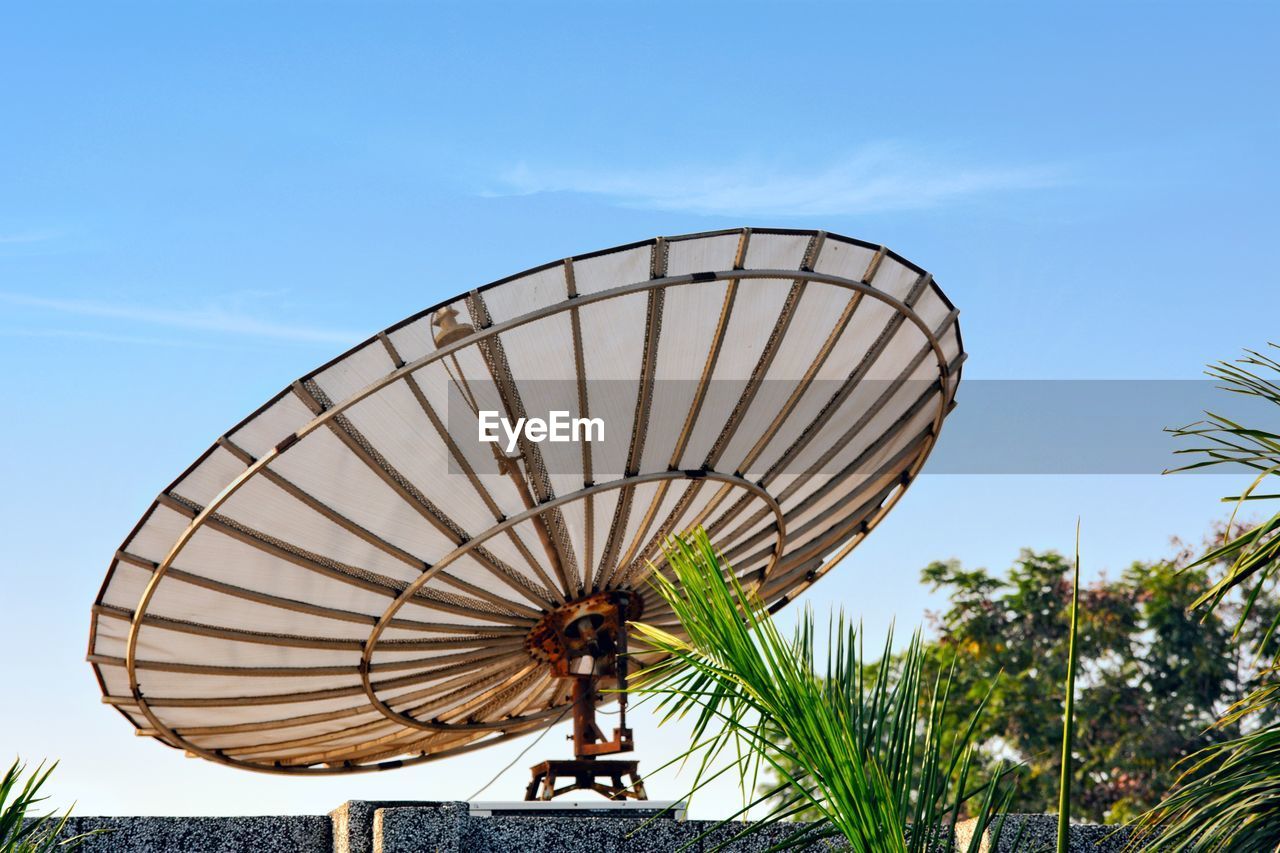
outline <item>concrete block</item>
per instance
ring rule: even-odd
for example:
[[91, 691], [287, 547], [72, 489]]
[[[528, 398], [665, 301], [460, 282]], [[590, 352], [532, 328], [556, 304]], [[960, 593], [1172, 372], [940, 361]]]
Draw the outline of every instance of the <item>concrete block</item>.
[[688, 832], [687, 824], [667, 819], [660, 819], [647, 824], [641, 819], [593, 817], [556, 818], [518, 817], [472, 818], [467, 828], [466, 853], [507, 853], [518, 850], [559, 851], [566, 853], [668, 853], [678, 848], [697, 833]]
[[176, 853], [190, 851], [205, 853], [238, 853], [243, 850], [259, 853], [329, 853], [332, 849], [331, 821], [325, 816], [168, 817], [131, 817], [73, 817], [65, 828], [64, 837], [97, 830], [105, 831], [88, 839], [78, 850], [84, 853]]
[[374, 810], [372, 830], [372, 853], [469, 853], [471, 848], [463, 845], [469, 819], [469, 805], [460, 801], [427, 805], [384, 807]]
[[352, 800], [344, 803], [329, 814], [332, 824], [333, 840], [332, 853], [373, 853], [373, 830], [375, 811], [381, 808], [402, 807], [413, 807], [432, 808], [443, 804], [438, 802], [428, 801], [368, 801]]

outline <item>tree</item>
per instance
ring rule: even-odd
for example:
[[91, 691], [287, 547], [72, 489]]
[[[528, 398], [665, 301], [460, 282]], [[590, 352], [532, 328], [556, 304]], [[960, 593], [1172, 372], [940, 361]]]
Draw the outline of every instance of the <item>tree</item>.
[[[1237, 732], [1212, 726], [1229, 704], [1261, 676], [1253, 662], [1276, 610], [1274, 603], [1261, 601], [1247, 617], [1240, 642], [1233, 641], [1231, 620], [1225, 610], [1240, 610], [1239, 603], [1202, 617], [1186, 608], [1212, 586], [1207, 566], [1190, 567], [1191, 553], [1185, 549], [1169, 561], [1135, 562], [1116, 580], [1101, 579], [1082, 589], [1079, 646], [1080, 672], [1073, 774], [1077, 813], [1094, 821], [1128, 821], [1158, 801], [1176, 779], [1175, 762], [1203, 748], [1228, 739]], [[986, 684], [998, 675], [978, 737], [989, 754], [1010, 758], [1024, 765], [1013, 807], [1038, 812], [1054, 800], [1059, 765], [1061, 688], [1066, 670], [1070, 598], [1069, 561], [1056, 553], [1024, 551], [1002, 580], [981, 569], [967, 572], [954, 561], [931, 564], [922, 571], [922, 581], [950, 593], [950, 606], [932, 619], [937, 636], [927, 649], [939, 662], [955, 660], [962, 699], [952, 706], [959, 715], [984, 697]]]
[[[1079, 668], [1073, 765], [1074, 815], [1096, 822], [1125, 822], [1154, 805], [1177, 779], [1176, 761], [1238, 734], [1238, 727], [1213, 728], [1214, 722], [1236, 697], [1257, 685], [1263, 676], [1253, 662], [1258, 651], [1269, 654], [1275, 641], [1260, 646], [1278, 609], [1273, 598], [1261, 596], [1243, 623], [1239, 641], [1232, 641], [1232, 626], [1243, 610], [1238, 596], [1205, 617], [1186, 608], [1211, 587], [1212, 566], [1191, 566], [1193, 550], [1183, 548], [1170, 559], [1132, 563], [1117, 580], [1102, 578], [1082, 588], [1078, 644]], [[1006, 759], [1022, 765], [1011, 809], [1041, 813], [1056, 801], [1060, 763], [1063, 687], [1067, 670], [1072, 561], [1052, 551], [1025, 550], [1002, 577], [983, 569], [966, 569], [957, 561], [934, 562], [921, 571], [922, 582], [948, 594], [948, 607], [930, 616], [931, 636], [923, 651], [934, 668], [956, 666], [944, 729], [959, 726], [986, 700], [974, 739], [989, 759]]]

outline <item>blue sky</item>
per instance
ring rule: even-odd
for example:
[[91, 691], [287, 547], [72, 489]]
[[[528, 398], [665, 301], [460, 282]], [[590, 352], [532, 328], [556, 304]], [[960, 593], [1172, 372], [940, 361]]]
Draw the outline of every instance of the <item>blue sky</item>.
[[[353, 797], [447, 799], [468, 794], [524, 747], [524, 741], [397, 773], [327, 780], [273, 779], [209, 765], [132, 737], [125, 722], [104, 706], [83, 657], [89, 605], [115, 548], [156, 493], [217, 436], [285, 384], [358, 340], [448, 295], [548, 260], [652, 236], [746, 225], [816, 227], [886, 244], [932, 271], [959, 308], [970, 359], [965, 379], [1194, 379], [1203, 364], [1278, 338], [1277, 88], [1278, 13], [1266, 5], [835, 4], [459, 5], [318, 2], [45, 3], [0, 11], [0, 386], [7, 412], [0, 420], [3, 617], [7, 698], [0, 706], [0, 753], [63, 758], [57, 788], [84, 813], [320, 812]], [[874, 535], [806, 598], [818, 611], [844, 605], [879, 635], [892, 617], [910, 627], [940, 603], [917, 584], [918, 569], [936, 557], [1002, 569], [1022, 546], [1069, 548], [1076, 515], [1082, 516], [1087, 573], [1166, 553], [1170, 535], [1197, 540], [1237, 482], [1223, 477], [933, 475], [925, 476]], [[674, 749], [642, 718], [637, 736], [652, 767]], [[518, 797], [532, 753], [485, 795]], [[698, 811], [720, 813], [725, 800], [709, 796]], [[556, 731], [535, 752], [562, 749]]]

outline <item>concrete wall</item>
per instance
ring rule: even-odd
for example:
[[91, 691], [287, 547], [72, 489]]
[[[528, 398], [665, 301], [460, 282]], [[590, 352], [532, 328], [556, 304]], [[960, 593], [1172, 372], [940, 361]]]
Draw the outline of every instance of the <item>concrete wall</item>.
[[[717, 828], [714, 822], [659, 819], [642, 828], [642, 820], [632, 817], [470, 816], [467, 803], [383, 802], [349, 801], [327, 816], [259, 817], [79, 817], [72, 820], [68, 834], [106, 829], [79, 848], [87, 853], [231, 853], [238, 850], [259, 853], [488, 853], [653, 853], [671, 851], [691, 842], [690, 853], [704, 853], [737, 834], [742, 825]], [[997, 853], [1013, 851], [1053, 851], [1057, 818], [1045, 815], [1011, 815], [997, 840], [988, 832], [982, 840], [982, 850]], [[1095, 853], [1118, 853], [1128, 835], [1109, 827], [1073, 826], [1071, 850]], [[729, 845], [730, 853], [760, 853], [783, 841], [803, 825], [787, 823]], [[961, 851], [967, 848], [974, 829], [962, 825], [956, 828]], [[830, 841], [811, 849], [843, 849]]]
[[203, 853], [238, 853], [243, 850], [258, 853], [330, 853], [333, 849], [332, 820], [327, 816], [260, 816], [256, 817], [73, 817], [68, 825], [66, 836], [99, 830], [103, 832], [90, 838], [78, 849], [87, 853], [174, 853], [192, 851]]

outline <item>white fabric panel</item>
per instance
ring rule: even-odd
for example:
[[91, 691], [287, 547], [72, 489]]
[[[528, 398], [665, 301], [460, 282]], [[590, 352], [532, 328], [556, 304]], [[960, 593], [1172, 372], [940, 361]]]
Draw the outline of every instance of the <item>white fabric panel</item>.
[[210, 455], [171, 489], [171, 493], [179, 495], [201, 506], [206, 505], [234, 479], [243, 473], [247, 466], [231, 453], [223, 448], [217, 446]]
[[228, 436], [233, 442], [256, 458], [262, 456], [291, 434], [314, 418], [313, 414], [294, 393], [286, 393], [281, 399], [272, 404], [241, 427]]
[[945, 303], [937, 290], [931, 288], [926, 290], [914, 306], [915, 311], [929, 330], [935, 332], [951, 311]]
[[718, 382], [734, 379], [746, 379], [750, 377], [777, 321], [793, 283], [787, 279], [748, 279], [739, 282], [733, 311], [713, 378]]
[[720, 470], [740, 471], [745, 457], [775, 419], [790, 390], [810, 369], [837, 319], [849, 302], [848, 292], [834, 287], [810, 284], [805, 289], [794, 311], [791, 321], [794, 331], [783, 338], [772, 363], [764, 376], [765, 385], [747, 410], [747, 415], [729, 443], [719, 465]]
[[593, 562], [589, 576], [593, 578], [597, 576], [601, 566], [611, 524], [621, 492], [621, 489], [610, 489], [596, 494], [593, 498]]
[[[560, 589], [562, 585], [549, 556], [539, 537], [539, 528], [536, 520], [528, 519], [509, 529], [511, 533], [519, 537], [525, 544], [529, 553], [533, 555], [546, 575], [551, 578], [556, 588]], [[544, 589], [546, 585], [529, 566], [528, 561], [523, 557], [519, 557], [517, 562], [509, 563], [539, 589]], [[570, 542], [568, 556], [580, 565], [577, 553], [576, 543]], [[485, 541], [486, 548], [499, 541], [499, 537], [493, 537]], [[510, 598], [515, 596], [502, 591], [502, 594]], [[501, 539], [509, 542], [504, 534]], [[552, 526], [548, 523], [548, 530]]]
[[[426, 316], [388, 333], [388, 336], [400, 357], [406, 363], [412, 362], [435, 351], [431, 316]], [[459, 322], [463, 321], [463, 313], [466, 307], [455, 303], [455, 309], [460, 311]]]
[[147, 609], [147, 615], [250, 632], [270, 631], [284, 634], [361, 641], [368, 636], [369, 625], [291, 610], [230, 595], [185, 583], [160, 583]]
[[918, 279], [920, 274], [890, 257], [885, 257], [874, 277], [872, 283], [875, 288], [900, 300], [905, 300], [909, 292]]
[[668, 289], [666, 293], [662, 331], [655, 370], [654, 416], [650, 420], [649, 432], [642, 458], [641, 471], [662, 471], [667, 469], [696, 393], [712, 344], [727, 289], [727, 282], [703, 282]]
[[[892, 383], [888, 381], [864, 381], [856, 384], [846, 400], [836, 409], [834, 414], [795, 458], [790, 467], [793, 472], [806, 471], [818, 462], [850, 428], [857, 424], [870, 409], [885, 395], [891, 391]], [[778, 489], [778, 484], [771, 483], [771, 489]], [[826, 468], [829, 474], [832, 470], [828, 464]]]
[[180, 673], [149, 670], [140, 670], [139, 675], [153, 708], [161, 709], [171, 707], [159, 700], [166, 699], [217, 699], [221, 698], [271, 696], [287, 697], [291, 694], [337, 689], [363, 692], [358, 672], [354, 670], [343, 676], [334, 675], [293, 677], [250, 677], [242, 675], [221, 675]]
[[752, 233], [749, 241], [745, 267], [752, 269], [799, 269], [803, 261], [806, 250], [811, 238], [810, 234], [770, 234], [757, 231]]
[[597, 483], [620, 476], [625, 470], [636, 406], [643, 349], [644, 321], [648, 303], [647, 294], [635, 294], [584, 308], [581, 312], [584, 360], [588, 381], [610, 381], [610, 386], [602, 401], [598, 396], [591, 401], [591, 416], [603, 419], [607, 431], [612, 429], [621, 440], [609, 439], [593, 447], [593, 468]]
[[824, 243], [814, 267], [814, 271], [839, 276], [856, 281], [861, 281], [876, 253], [873, 249], [845, 242], [836, 238], [829, 236]]
[[[905, 365], [911, 362], [919, 353], [928, 351], [932, 348], [918, 326], [910, 323], [902, 323], [896, 331], [882, 354], [874, 361], [865, 378], [873, 383], [896, 379]], [[936, 362], [933, 366], [935, 376], [937, 372]], [[931, 354], [925, 358], [932, 358]]]
[[[691, 480], [666, 480], [667, 489], [658, 505], [651, 524], [645, 534], [642, 546], [632, 560], [640, 562], [641, 566], [637, 571], [642, 572], [647, 569], [647, 563], [657, 559], [657, 554], [647, 552], [649, 548], [661, 531], [662, 527], [689, 487]], [[643, 513], [647, 513], [650, 505], [650, 499], [646, 498], [643, 504], [637, 506], [643, 519]], [[684, 527], [677, 527], [675, 531], [680, 532]]]
[[266, 722], [297, 717], [306, 714], [317, 714], [359, 708], [367, 705], [367, 697], [362, 695], [299, 703], [285, 703], [270, 705], [249, 705], [222, 707], [215, 709], [192, 707], [168, 707], [156, 709], [157, 715], [168, 725], [175, 728], [202, 727], [209, 724], [210, 719], [216, 720], [216, 725], [240, 725]]
[[[393, 599], [392, 591], [383, 593], [338, 580], [276, 556], [210, 527], [203, 527], [197, 531], [174, 563], [174, 567], [195, 575], [205, 576], [226, 583], [279, 597], [306, 601], [313, 604], [379, 615]], [[410, 576], [417, 576], [406, 568], [399, 573], [400, 580], [407, 581]], [[177, 583], [166, 579], [163, 584]]]
[[646, 244], [627, 250], [614, 252], [574, 261], [574, 274], [578, 294], [589, 294], [650, 279], [651, 245]]
[[557, 264], [546, 269], [525, 275], [484, 291], [483, 295], [493, 322], [498, 323], [521, 316], [544, 306], [563, 301], [567, 296], [566, 278], [563, 265]]
[[[508, 357], [513, 376], [517, 379], [536, 380], [526, 385], [536, 388], [542, 383], [538, 380], [575, 380], [577, 375], [573, 352], [571, 319], [568, 313], [560, 313], [508, 331], [499, 336]], [[526, 399], [532, 412], [539, 409]], [[608, 306], [607, 300], [602, 306]]]
[[[450, 454], [405, 384], [398, 381], [347, 410], [350, 420], [369, 442], [399, 474], [412, 483], [446, 515], [468, 533], [482, 529], [493, 522], [493, 516], [462, 474], [442, 477], [442, 473], [449, 471]], [[432, 550], [414, 550], [415, 554], [433, 563], [454, 546], [441, 535]], [[447, 492], [439, 486], [453, 486]], [[427, 545], [424, 539], [420, 547]]]
[[95, 613], [92, 618], [94, 641], [89, 653], [123, 659], [125, 657], [128, 623], [112, 617]]
[[241, 732], [191, 735], [193, 741], [208, 749], [219, 749], [248, 746], [254, 744], [285, 742], [341, 732], [348, 729], [376, 724], [383, 731], [397, 731], [402, 727], [390, 721], [371, 708], [364, 714], [317, 722], [301, 723], [279, 728], [247, 733]]
[[[641, 528], [650, 507], [657, 495], [660, 487], [659, 482], [646, 482], [640, 484], [633, 489], [631, 500], [631, 509], [625, 527], [620, 530], [618, 537], [617, 560], [623, 560], [634, 544], [637, 555], [644, 542], [637, 542], [637, 538], [642, 532]], [[655, 517], [645, 532], [646, 538], [661, 522], [661, 518]]]
[[721, 352], [712, 374], [712, 386], [679, 467], [688, 469], [701, 468], [757, 365], [765, 345], [783, 307], [791, 284], [780, 280], [764, 280], [745, 280], [740, 283]]
[[[389, 554], [331, 520], [264, 478], [251, 478], [221, 506], [219, 514], [296, 547], [340, 562], [385, 576], [408, 579], [416, 576], [417, 572], [405, 562]], [[341, 505], [333, 507], [342, 511]]]
[[[890, 458], [900, 449], [910, 443], [937, 415], [937, 394], [931, 395], [922, 407], [905, 426], [894, 423], [916, 402], [923, 389], [918, 384], [914, 387], [908, 386], [875, 417], [868, 424], [862, 432], [822, 467], [829, 476], [834, 476], [856, 461], [891, 423], [897, 431], [895, 440], [885, 443], [885, 447], [858, 463], [858, 472], [866, 477], [877, 471], [881, 462]], [[784, 504], [789, 510], [815, 492], [822, 491], [824, 487], [816, 482], [804, 482], [798, 486], [788, 486], [793, 490], [784, 498]]]
[[[306, 648], [292, 646], [272, 645], [266, 642], [246, 642], [192, 634], [145, 624], [139, 632], [138, 658], [169, 663], [196, 662], [216, 666], [290, 667], [325, 666], [357, 666], [360, 652], [353, 650]], [[139, 681], [145, 685], [146, 675], [139, 671]]]
[[[567, 411], [571, 418], [579, 417], [576, 368], [573, 349], [570, 317], [566, 312], [511, 331], [502, 336], [502, 342], [511, 365], [518, 393], [527, 417], [548, 418], [552, 411]], [[538, 447], [550, 476], [552, 489], [555, 494], [567, 493], [582, 487], [582, 444], [544, 442]]]
[[[499, 576], [497, 570], [489, 568], [473, 551], [462, 555], [447, 565], [444, 570], [449, 575], [475, 587], [508, 600], [530, 606], [531, 601], [517, 589], [515, 581], [509, 581]], [[447, 579], [439, 579], [429, 584], [434, 588], [457, 588], [449, 586]], [[543, 586], [540, 581], [534, 581], [536, 588]], [[510, 567], [519, 571], [519, 566]]]
[[364, 463], [348, 451], [338, 438], [328, 429], [321, 429], [310, 434], [271, 464], [271, 468], [317, 499], [340, 510], [347, 517], [391, 543], [424, 560], [430, 555], [445, 554], [453, 545], [445, 536], [424, 520], [422, 516]]
[[312, 378], [335, 403], [341, 402], [393, 370], [394, 365], [387, 350], [381, 342], [374, 340], [317, 374]]
[[[536, 532], [530, 528], [524, 530], [525, 537], [521, 539], [521, 531], [513, 529], [486, 539], [483, 544], [484, 548], [513, 569], [527, 577], [536, 584], [542, 584], [530, 567], [527, 558], [521, 552], [517, 541], [524, 546], [527, 553], [533, 554], [536, 560], [543, 552], [542, 547], [536, 536]], [[504, 591], [500, 593], [507, 597], [512, 595]], [[543, 562], [547, 559], [542, 555]]]
[[820, 380], [844, 380], [857, 369], [884, 329], [898, 314], [891, 306], [865, 294], [858, 304], [843, 335], [834, 348], [830, 357], [818, 374]]
[[188, 526], [190, 522], [189, 518], [176, 511], [163, 506], [155, 506], [142, 527], [122, 546], [122, 550], [159, 564], [165, 558], [175, 542]]
[[681, 240], [669, 240], [668, 245], [667, 275], [671, 276], [708, 271], [720, 271], [732, 269], [740, 240], [738, 233]]
[[[740, 493], [733, 496], [733, 500], [722, 503], [712, 515], [714, 521], [723, 532], [718, 535], [717, 542], [727, 548], [736, 546], [746, 539], [767, 527], [776, 526], [776, 517], [772, 510], [764, 500], [752, 494]], [[721, 525], [721, 518], [728, 519], [727, 525]], [[775, 534], [771, 533], [770, 538], [774, 538]], [[755, 520], [748, 524], [749, 519]]]
[[[435, 607], [418, 597], [403, 604], [396, 618], [449, 626], [490, 628], [495, 624], [487, 617], [458, 614]], [[485, 607], [492, 606], [485, 602], [477, 602], [473, 599], [467, 599], [474, 604], [481, 604]], [[442, 635], [441, 632], [431, 631], [430, 636]], [[449, 631], [442, 633], [447, 636]], [[432, 585], [433, 590], [438, 587]]]
[[127, 673], [123, 666], [107, 665], [100, 665], [99, 670], [106, 687], [106, 695], [122, 697], [131, 695]]
[[[848, 484], [848, 494], [852, 494], [852, 487], [855, 482], [862, 486], [858, 494], [868, 497], [891, 482], [902, 472], [910, 468], [910, 460], [905, 460], [873, 479], [872, 475], [885, 463], [890, 462], [901, 448], [901, 444], [887, 447], [876, 452], [865, 466], [860, 466], [861, 474]], [[836, 500], [833, 496], [824, 495], [813, 506], [797, 516], [797, 525], [801, 526], [819, 515]], [[932, 419], [932, 413], [923, 411], [914, 416], [903, 435], [918, 435]], [[817, 538], [830, 526], [824, 523], [797, 538], [796, 546]], [[848, 512], [852, 512], [865, 498], [847, 501]]]
[[136, 606], [152, 576], [152, 572], [122, 561], [116, 565], [111, 582], [101, 600], [103, 604], [124, 609], [132, 612]]
[[[580, 311], [585, 368], [589, 380], [637, 380], [644, 347], [645, 319], [649, 297], [644, 293], [637, 293], [584, 306]], [[603, 415], [617, 415], [610, 412], [599, 412]]]
[[[223, 666], [357, 666], [359, 658], [359, 651], [290, 647], [206, 637], [145, 624], [140, 631], [137, 659], [171, 663], [196, 663]], [[130, 624], [128, 620], [105, 615], [97, 621], [100, 653], [123, 657]]]

